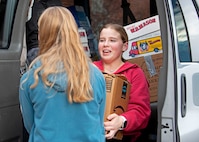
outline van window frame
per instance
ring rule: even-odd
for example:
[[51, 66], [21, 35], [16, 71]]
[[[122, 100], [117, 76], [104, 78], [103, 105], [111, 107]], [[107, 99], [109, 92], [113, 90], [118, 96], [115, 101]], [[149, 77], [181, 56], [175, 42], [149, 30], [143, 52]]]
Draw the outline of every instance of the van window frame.
[[187, 30], [187, 26], [184, 18], [183, 13], [178, 0], [173, 0], [172, 4], [174, 11], [173, 11], [175, 23], [176, 31], [175, 30], [176, 34], [177, 41], [178, 47], [178, 57], [180, 62], [192, 62], [192, 57], [190, 44], [189, 35]]
[[18, 3], [18, 0], [3, 0], [1, 1], [0, 2], [0, 8], [1, 6], [0, 16], [3, 20], [1, 24], [0, 25], [0, 49], [8, 49], [10, 44], [12, 32], [12, 30], [14, 22], [16, 11]]

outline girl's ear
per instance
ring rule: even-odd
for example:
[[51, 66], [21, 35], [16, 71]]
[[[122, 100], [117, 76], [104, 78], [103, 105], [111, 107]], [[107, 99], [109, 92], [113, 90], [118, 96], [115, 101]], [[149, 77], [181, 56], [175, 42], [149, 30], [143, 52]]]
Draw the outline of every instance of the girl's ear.
[[124, 42], [126, 43], [123, 43], [123, 50], [122, 48], [123, 52], [127, 50], [128, 48], [128, 42]]

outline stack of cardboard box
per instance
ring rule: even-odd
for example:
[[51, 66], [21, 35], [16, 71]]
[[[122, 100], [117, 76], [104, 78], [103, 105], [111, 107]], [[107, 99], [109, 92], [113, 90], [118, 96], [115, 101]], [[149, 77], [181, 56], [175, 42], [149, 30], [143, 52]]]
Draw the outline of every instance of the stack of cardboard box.
[[156, 102], [157, 100], [157, 92], [159, 76], [160, 67], [162, 66], [162, 58], [163, 60], [162, 51], [162, 44], [160, 32], [159, 18], [157, 14], [156, 16], [150, 17], [146, 19], [131, 24], [123, 27], [127, 33], [129, 41], [128, 42], [128, 50], [123, 53], [123, 58], [127, 60], [132, 63], [136, 64], [142, 68], [146, 76], [150, 86], [149, 88], [150, 90], [150, 101], [152, 102]]
[[70, 10], [74, 17], [79, 28], [83, 30], [85, 30], [86, 34], [87, 42], [86, 44], [85, 41], [83, 45], [86, 52], [89, 56], [90, 57], [94, 54], [96, 54], [97, 50], [96, 40], [91, 27], [88, 17], [87, 17], [83, 7], [82, 6], [74, 5], [76, 6], [72, 6], [66, 7]]
[[79, 29], [78, 27], [79, 36], [80, 34], [80, 39], [82, 43], [84, 50], [88, 57], [91, 57], [90, 50], [88, 43], [88, 40], [86, 30], [84, 28], [80, 27]]

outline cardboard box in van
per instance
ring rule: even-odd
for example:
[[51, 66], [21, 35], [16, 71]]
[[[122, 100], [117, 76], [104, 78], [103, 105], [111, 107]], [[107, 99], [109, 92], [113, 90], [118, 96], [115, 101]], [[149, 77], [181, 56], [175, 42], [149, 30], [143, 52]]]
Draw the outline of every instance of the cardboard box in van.
[[151, 34], [159, 30], [160, 30], [159, 17], [157, 14], [156, 16], [150, 17], [140, 21], [124, 26], [125, 31], [127, 32], [128, 38], [130, 40], [134, 39]]
[[127, 60], [132, 58], [141, 56], [143, 56], [139, 54], [144, 54], [152, 52], [160, 52], [158, 51], [162, 49], [161, 42], [160, 33], [160, 29], [159, 18], [157, 14], [156, 16], [150, 17], [146, 19], [124, 26], [124, 28], [128, 36], [128, 48], [123, 54], [123, 58]]
[[158, 87], [158, 82], [159, 78], [160, 68], [162, 65], [163, 58], [163, 54], [161, 53], [155, 53], [157, 54], [152, 54], [145, 56], [136, 57], [128, 60], [130, 62], [136, 64], [140, 67], [141, 67], [144, 72], [146, 77], [148, 81], [150, 86], [149, 85], [150, 97], [150, 102], [155, 102], [157, 101]]
[[[104, 121], [107, 121], [107, 119], [106, 119], [109, 114], [115, 113], [119, 115], [125, 111], [126, 111], [129, 99], [130, 89], [131, 86], [124, 75], [106, 74], [104, 74], [105, 79], [106, 83], [106, 104], [104, 117]], [[122, 139], [123, 136], [122, 131], [118, 131], [115, 136], [115, 139]]]

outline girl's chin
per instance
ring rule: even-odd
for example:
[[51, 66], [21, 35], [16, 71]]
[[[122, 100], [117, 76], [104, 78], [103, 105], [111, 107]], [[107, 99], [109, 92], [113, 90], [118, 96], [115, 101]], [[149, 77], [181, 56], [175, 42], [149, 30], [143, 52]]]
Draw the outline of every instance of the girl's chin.
[[104, 61], [108, 61], [112, 59], [108, 57], [107, 57], [102, 57], [100, 58]]

